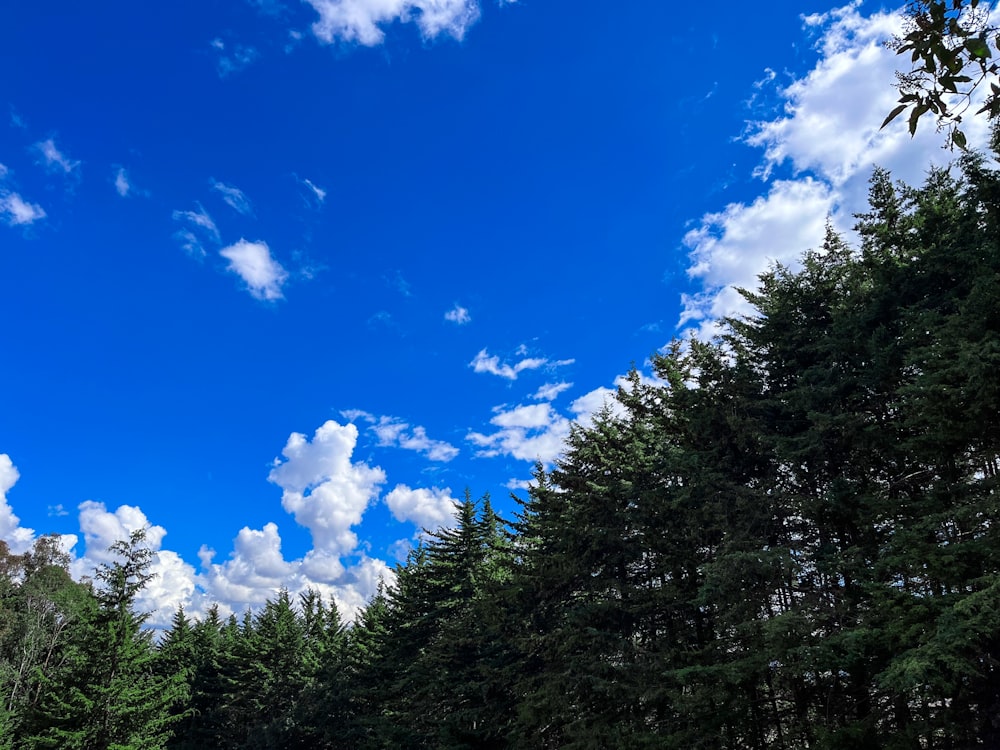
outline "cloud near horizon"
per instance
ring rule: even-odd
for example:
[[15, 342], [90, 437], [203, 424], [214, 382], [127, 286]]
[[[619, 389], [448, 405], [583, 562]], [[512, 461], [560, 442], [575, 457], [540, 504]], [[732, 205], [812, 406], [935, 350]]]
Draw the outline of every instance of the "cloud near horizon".
[[[310, 532], [314, 544], [300, 559], [285, 559], [278, 524], [270, 521], [258, 530], [243, 526], [234, 537], [232, 550], [224, 560], [216, 562], [217, 552], [204, 545], [199, 552], [200, 568], [196, 568], [162, 545], [168, 529], [154, 524], [138, 506], [122, 505], [110, 511], [103, 503], [87, 500], [78, 505], [79, 526], [84, 544], [82, 552], [76, 549], [77, 535], [62, 535], [62, 546], [71, 556], [71, 571], [76, 579], [91, 577], [97, 567], [115, 560], [108, 547], [139, 529], [146, 529], [146, 544], [153, 553], [150, 571], [154, 577], [137, 598], [137, 609], [153, 613], [148, 624], [165, 628], [180, 605], [192, 616], [202, 616], [213, 603], [218, 605], [223, 616], [262, 605], [283, 587], [294, 595], [312, 588], [325, 597], [333, 597], [345, 618], [354, 618], [376, 592], [380, 581], [391, 582], [394, 574], [386, 561], [368, 555], [355, 532], [366, 511], [376, 502], [387, 477], [380, 467], [352, 459], [358, 436], [356, 425], [328, 420], [310, 436], [292, 432], [269, 474], [269, 481], [281, 489], [281, 507]], [[449, 490], [413, 488], [399, 484], [385, 498], [396, 521], [430, 528], [453, 523], [453, 501]], [[17, 555], [30, 549], [37, 535], [21, 525], [6, 497], [21, 476], [8, 455], [0, 453], [0, 537]]]

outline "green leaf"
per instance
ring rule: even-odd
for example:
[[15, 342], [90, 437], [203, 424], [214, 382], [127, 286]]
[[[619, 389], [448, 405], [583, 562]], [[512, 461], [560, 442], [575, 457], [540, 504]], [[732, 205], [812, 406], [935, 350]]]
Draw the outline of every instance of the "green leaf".
[[961, 149], [965, 151], [967, 144], [967, 140], [965, 134], [957, 129], [953, 131], [951, 138], [953, 143]]
[[893, 109], [885, 119], [880, 127], [880, 130], [884, 128], [908, 107], [908, 104], [903, 104], [899, 105]]
[[909, 132], [911, 136], [915, 135], [918, 122], [921, 116], [927, 112], [931, 107], [925, 102], [916, 106], [911, 113], [908, 123]]
[[963, 46], [973, 57], [981, 59], [988, 59], [991, 55], [991, 50], [984, 38], [971, 38], [966, 40]]

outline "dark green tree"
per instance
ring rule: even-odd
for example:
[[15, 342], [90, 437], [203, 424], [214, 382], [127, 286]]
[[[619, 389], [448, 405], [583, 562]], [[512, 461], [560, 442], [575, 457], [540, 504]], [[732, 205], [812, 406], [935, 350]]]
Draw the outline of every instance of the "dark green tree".
[[28, 748], [54, 748], [78, 750], [147, 750], [164, 747], [177, 717], [169, 712], [182, 700], [185, 687], [183, 674], [159, 675], [156, 669], [157, 654], [152, 642], [152, 632], [142, 627], [149, 615], [134, 613], [133, 608], [136, 597], [151, 578], [149, 571], [152, 553], [146, 545], [144, 530], [136, 530], [129, 539], [115, 543], [110, 549], [117, 559], [112, 564], [103, 564], [96, 573], [96, 606], [86, 619], [79, 620], [74, 628], [72, 644], [65, 649], [64, 660], [58, 669], [41, 679], [39, 704], [32, 718], [32, 732], [26, 742]]

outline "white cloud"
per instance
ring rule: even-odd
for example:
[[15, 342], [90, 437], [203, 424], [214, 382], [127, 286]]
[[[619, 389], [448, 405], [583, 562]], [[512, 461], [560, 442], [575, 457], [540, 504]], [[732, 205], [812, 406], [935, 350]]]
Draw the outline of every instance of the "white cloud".
[[[571, 359], [552, 361], [545, 358], [523, 358], [512, 365], [505, 362], [502, 364], [498, 355], [489, 356], [487, 349], [482, 349], [468, 365], [477, 373], [487, 373], [511, 380], [516, 380], [519, 374], [526, 370], [532, 370], [547, 367], [552, 368], [571, 364], [575, 361]], [[519, 355], [526, 353], [523, 346], [518, 351]]]
[[[311, 588], [325, 597], [334, 597], [344, 617], [353, 618], [376, 592], [381, 579], [391, 583], [394, 574], [387, 563], [359, 551], [352, 527], [359, 523], [365, 508], [372, 503], [385, 479], [382, 469], [350, 461], [358, 434], [354, 425], [341, 426], [331, 420], [318, 429], [310, 443], [302, 434], [292, 433], [283, 452], [284, 461], [277, 461], [268, 478], [282, 489], [282, 505], [313, 533], [314, 547], [299, 559], [285, 560], [281, 550], [281, 539], [276, 523], [269, 523], [259, 530], [243, 527], [234, 539], [232, 551], [224, 562], [214, 563], [215, 551], [205, 546], [199, 551], [200, 572], [173, 551], [162, 548], [167, 529], [151, 523], [139, 506], [123, 505], [110, 512], [102, 502], [88, 501], [79, 504], [79, 525], [85, 541], [85, 554], [72, 558], [71, 571], [75, 578], [92, 577], [96, 567], [115, 561], [107, 548], [139, 529], [146, 529], [146, 544], [152, 553], [150, 572], [153, 576], [136, 599], [137, 610], [153, 613], [147, 623], [165, 628], [179, 605], [192, 615], [204, 614], [211, 603], [218, 603], [223, 616], [261, 605], [283, 587], [294, 595]], [[27, 550], [34, 541], [34, 531], [21, 527], [5, 497], [20, 477], [9, 456], [0, 453], [0, 536], [16, 554]], [[68, 534], [61, 537], [60, 546], [72, 556], [78, 540], [76, 535]], [[413, 502], [406, 513], [429, 513], [434, 503]], [[350, 555], [349, 566], [341, 558]]]
[[151, 613], [149, 624], [160, 627], [168, 625], [172, 615], [181, 604], [190, 611], [197, 610], [195, 570], [174, 552], [161, 549], [166, 530], [161, 526], [151, 524], [144, 512], [136, 506], [123, 505], [110, 512], [102, 502], [86, 501], [79, 505], [79, 524], [85, 540], [85, 554], [72, 561], [71, 570], [76, 578], [92, 576], [97, 566], [114, 563], [115, 557], [108, 549], [115, 542], [128, 539], [133, 531], [146, 529], [145, 544], [152, 553], [149, 571], [151, 578], [137, 596], [136, 610]]
[[429, 438], [423, 426], [412, 426], [400, 418], [386, 415], [377, 416], [366, 411], [357, 409], [341, 410], [341, 415], [351, 422], [365, 421], [370, 425], [367, 429], [374, 433], [380, 447], [396, 447], [421, 453], [433, 461], [448, 462], [458, 455], [459, 449], [448, 442]]
[[238, 242], [219, 251], [220, 255], [230, 261], [227, 270], [234, 272], [243, 279], [252, 296], [261, 300], [275, 300], [283, 298], [282, 287], [287, 280], [289, 275], [285, 268], [272, 257], [268, 245], [263, 241], [251, 242], [241, 238]]
[[426, 488], [412, 489], [404, 484], [399, 484], [385, 496], [385, 502], [396, 519], [401, 522], [410, 522], [422, 529], [433, 531], [439, 528], [454, 526], [456, 522], [455, 509], [456, 500], [451, 496], [450, 489]]
[[253, 211], [252, 203], [240, 189], [219, 181], [212, 181], [212, 189], [220, 194], [226, 204], [242, 215], [251, 215]]
[[[357, 429], [353, 424], [341, 425], [331, 420], [316, 430], [311, 441], [303, 434], [292, 432], [282, 453], [284, 460], [276, 460], [268, 480], [282, 488], [282, 506], [312, 533], [313, 548], [300, 559], [286, 560], [281, 551], [281, 538], [276, 523], [267, 523], [260, 531], [244, 527], [235, 538], [233, 550], [224, 562], [214, 563], [215, 551], [203, 546], [200, 554], [202, 570], [197, 579], [204, 601], [218, 601], [224, 610], [237, 611], [251, 605], [259, 606], [282, 586], [294, 594], [312, 587], [325, 597], [333, 596], [344, 617], [353, 618], [375, 593], [380, 580], [392, 581], [392, 571], [384, 561], [369, 557], [358, 549], [358, 539], [352, 528], [359, 524], [365, 511], [376, 498], [386, 476], [380, 468], [351, 460], [357, 441]], [[348, 555], [353, 558], [350, 565], [345, 565], [343, 558]]]
[[367, 46], [375, 46], [382, 43], [384, 36], [381, 26], [395, 22], [415, 22], [424, 38], [434, 38], [444, 33], [461, 40], [467, 30], [480, 16], [478, 3], [473, 0], [306, 0], [319, 13], [319, 20], [312, 25], [313, 32], [318, 39], [329, 44], [337, 41], [354, 42]]
[[557, 383], [548, 383], [541, 386], [531, 398], [539, 400], [551, 401], [557, 398], [559, 394], [571, 388], [574, 384], [564, 381]]
[[316, 203], [321, 205], [324, 202], [327, 195], [327, 191], [321, 188], [308, 179], [300, 180], [301, 184], [308, 188], [313, 198], [315, 199]]
[[123, 167], [119, 167], [116, 172], [114, 183], [116, 190], [121, 197], [126, 197], [130, 192], [131, 186], [126, 169]]
[[[568, 407], [568, 414], [558, 413], [551, 402], [495, 408], [489, 423], [498, 429], [489, 434], [472, 431], [465, 438], [479, 449], [476, 454], [483, 457], [509, 456], [519, 460], [548, 464], [555, 460], [563, 451], [573, 423], [588, 428], [592, 423], [593, 415], [605, 406], [609, 407], [615, 416], [624, 416], [624, 408], [615, 398], [617, 388], [627, 384], [626, 376], [618, 376], [614, 381], [615, 388], [599, 387], [573, 400]], [[655, 382], [645, 377], [646, 382]]]
[[520, 460], [550, 463], [563, 451], [565, 439], [569, 436], [571, 420], [555, 411], [550, 403], [517, 406], [507, 410], [500, 409], [489, 422], [500, 429], [490, 434], [470, 432], [466, 439], [480, 448], [476, 455], [488, 457], [507, 455]]
[[70, 174], [79, 167], [80, 162], [71, 159], [59, 150], [55, 144], [54, 139], [51, 138], [35, 144], [35, 148], [41, 154], [45, 167], [51, 171], [61, 171], [66, 174]]
[[93, 501], [85, 501], [79, 505], [79, 521], [86, 547], [86, 560], [90, 563], [111, 563], [115, 557], [107, 549], [117, 541], [128, 538], [131, 533], [140, 529], [146, 529], [146, 543], [151, 550], [158, 551], [167, 530], [160, 526], [151, 525], [143, 511], [138, 506], [122, 505], [112, 512], [108, 511], [104, 503]]
[[286, 511], [293, 514], [297, 522], [311, 531], [315, 549], [339, 555], [353, 552], [358, 542], [352, 527], [360, 523], [363, 513], [378, 494], [379, 488], [386, 480], [382, 469], [350, 461], [359, 436], [355, 424], [341, 425], [330, 419], [315, 432], [311, 442], [302, 434], [292, 432], [283, 451], [284, 461], [276, 460], [275, 468], [270, 472], [269, 480], [283, 489], [282, 504]]
[[[702, 286], [701, 291], [684, 296], [680, 325], [700, 321], [699, 335], [710, 336], [717, 330], [713, 320], [721, 316], [746, 313], [749, 307], [732, 286], [755, 287], [756, 277], [776, 261], [792, 266], [804, 251], [821, 246], [827, 216], [838, 230], [848, 233], [853, 224], [853, 214], [867, 209], [867, 183], [874, 164], [890, 170], [895, 178], [919, 184], [929, 165], [945, 163], [952, 155], [941, 150], [943, 139], [930, 122], [923, 123], [911, 140], [902, 117], [880, 132], [879, 127], [896, 102], [895, 70], [907, 68], [908, 57], [902, 58], [881, 44], [901, 28], [899, 13], [878, 12], [866, 16], [859, 13], [859, 2], [825, 13], [803, 17], [804, 26], [815, 37], [820, 59], [810, 71], [778, 90], [783, 114], [771, 120], [753, 123], [744, 141], [763, 150], [763, 159], [756, 173], [767, 182], [783, 167], [791, 174], [775, 180], [752, 202], [731, 204], [721, 211], [706, 214], [683, 239], [691, 254], [690, 276]], [[988, 124], [982, 117], [962, 123], [972, 145], [986, 144]], [[764, 90], [779, 80], [770, 70], [757, 89]]]
[[206, 587], [213, 597], [226, 604], [263, 602], [283, 585], [291, 577], [295, 567], [285, 560], [281, 551], [281, 541], [277, 525], [271, 521], [258, 531], [245, 527], [241, 529], [234, 540], [232, 553], [224, 564], [211, 564], [215, 552], [203, 547], [199, 554], [202, 560]]
[[20, 526], [20, 520], [8, 503], [6, 495], [19, 479], [20, 475], [8, 454], [0, 454], [0, 539], [6, 542], [13, 554], [21, 554], [30, 549], [34, 541], [35, 534], [34, 530]]
[[362, 420], [372, 423], [376, 422], [376, 417], [372, 414], [366, 411], [358, 409], [347, 409], [340, 412], [344, 418], [351, 422]]
[[459, 449], [445, 441], [431, 439], [427, 436], [425, 428], [419, 425], [411, 427], [408, 423], [391, 416], [381, 416], [377, 423], [369, 428], [377, 436], [379, 446], [392, 446], [414, 451], [422, 454], [432, 461], [445, 462], [450, 461], [458, 455]]
[[468, 309], [456, 304], [454, 308], [448, 311], [444, 315], [444, 319], [447, 321], [452, 322], [458, 325], [463, 325], [468, 324], [472, 320]]
[[10, 192], [0, 189], [0, 215], [5, 223], [10, 226], [29, 225], [45, 217], [46, 213], [41, 206], [26, 201], [17, 192]]
[[714, 333], [715, 320], [721, 316], [749, 312], [749, 306], [733, 287], [755, 288], [758, 275], [774, 262], [792, 263], [806, 250], [819, 244], [823, 238], [825, 223], [835, 206], [836, 198], [829, 185], [807, 176], [799, 180], [776, 181], [765, 195], [748, 204], [730, 204], [723, 211], [704, 215], [699, 226], [687, 233], [683, 241], [691, 251], [688, 275], [703, 284], [705, 291], [701, 294], [683, 297], [682, 325], [690, 321], [702, 321], [700, 335], [705, 336]]
[[[198, 210], [194, 211], [174, 211], [173, 216], [175, 221], [186, 222], [195, 227], [208, 236], [211, 240], [217, 244], [222, 241], [218, 228], [212, 218], [200, 203], [194, 203]], [[188, 237], [195, 237], [189, 230], [183, 230], [177, 234], [182, 234]], [[202, 248], [199, 242], [197, 248]], [[203, 249], [200, 254], [205, 254]]]

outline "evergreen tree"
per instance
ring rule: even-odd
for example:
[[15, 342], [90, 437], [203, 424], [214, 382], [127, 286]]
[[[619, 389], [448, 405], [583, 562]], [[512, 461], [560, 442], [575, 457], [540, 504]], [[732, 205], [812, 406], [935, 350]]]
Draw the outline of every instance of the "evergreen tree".
[[42, 676], [40, 701], [33, 719], [34, 731], [25, 744], [30, 748], [57, 748], [69, 750], [148, 750], [164, 747], [176, 719], [169, 710], [182, 699], [184, 687], [183, 674], [158, 675], [155, 668], [156, 653], [152, 643], [152, 633], [142, 627], [148, 615], [132, 612], [135, 598], [151, 577], [149, 570], [152, 553], [144, 543], [144, 530], [137, 530], [128, 539], [115, 543], [109, 550], [118, 558], [112, 563], [103, 565], [97, 570], [96, 608], [75, 625], [72, 646], [65, 651], [63, 664], [49, 676]]

